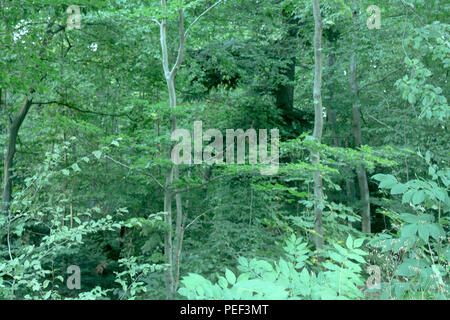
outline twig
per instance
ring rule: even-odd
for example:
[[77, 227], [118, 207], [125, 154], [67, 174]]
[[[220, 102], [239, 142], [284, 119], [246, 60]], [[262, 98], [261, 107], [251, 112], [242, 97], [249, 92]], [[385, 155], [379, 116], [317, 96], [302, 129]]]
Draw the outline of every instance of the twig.
[[66, 41], [68, 42], [68, 46], [67, 50], [64, 55], [64, 57], [67, 56], [68, 53], [72, 47], [72, 45], [69, 39], [65, 30], [64, 29], [64, 33], [63, 31]]
[[396, 132], [400, 135], [401, 135], [403, 134], [396, 129], [379, 120], [367, 113], [366, 113], [368, 117], [369, 117], [379, 123], [394, 131], [395, 132]]
[[154, 22], [159, 26], [161, 26], [161, 24], [158, 20], [154, 19], [151, 19], [152, 22]]
[[7, 235], [7, 239], [8, 251], [11, 262], [13, 259], [11, 251], [10, 238], [10, 227], [11, 223], [10, 214], [10, 210], [8, 210], [8, 220]]
[[387, 74], [380, 79], [375, 81], [370, 82], [363, 85], [359, 88], [359, 92], [360, 91], [365, 88], [372, 85], [376, 84], [383, 81], [393, 74], [400, 70], [401, 68], [402, 67], [398, 67], [398, 68]]
[[89, 110], [82, 109], [66, 102], [58, 101], [50, 101], [46, 102], [32, 102], [32, 104], [37, 105], [41, 105], [56, 104], [62, 106], [84, 113], [94, 114], [98, 115], [107, 116], [117, 117], [128, 116], [128, 113], [112, 114], [100, 112]]
[[206, 211], [199, 215], [190, 222], [187, 226], [183, 228], [183, 231], [187, 230], [193, 223], [201, 217], [205, 215], [207, 213], [214, 209], [215, 208], [211, 208], [207, 210]]
[[161, 188], [165, 190], [166, 188], [150, 173], [142, 170], [136, 169], [138, 168], [133, 168], [127, 165], [122, 163], [119, 161], [114, 159], [108, 155], [104, 155], [104, 157], [112, 161], [117, 164], [130, 170], [134, 170], [133, 169], [137, 170], [141, 172], [145, 175], [150, 176]]
[[205, 15], [214, 8], [220, 4], [224, 0], [219, 0], [207, 9], [202, 13], [191, 23], [187, 29], [184, 34], [185, 37], [187, 37], [187, 35], [191, 27], [196, 23]]
[[181, 193], [195, 189], [201, 188], [216, 180], [229, 176], [231, 176], [231, 174], [225, 174], [227, 175], [223, 175], [217, 176], [199, 185], [191, 186], [184, 188], [171, 190], [176, 194], [177, 193]]

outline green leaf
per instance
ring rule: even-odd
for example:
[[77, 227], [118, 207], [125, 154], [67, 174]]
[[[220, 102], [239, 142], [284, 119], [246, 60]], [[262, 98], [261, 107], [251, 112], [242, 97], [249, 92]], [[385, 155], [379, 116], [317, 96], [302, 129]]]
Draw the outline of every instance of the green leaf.
[[407, 260], [399, 266], [396, 272], [396, 275], [401, 276], [407, 277], [411, 277], [415, 275], [414, 266], [415, 268], [414, 263], [413, 265], [409, 259]]
[[396, 184], [391, 190], [391, 194], [394, 195], [398, 194], [402, 194], [408, 190], [408, 187], [404, 184]]
[[101, 159], [100, 158], [102, 154], [102, 151], [100, 150], [95, 150], [97, 151], [93, 151], [92, 153], [97, 159]]
[[429, 228], [428, 230], [430, 235], [437, 241], [439, 240], [439, 237], [444, 237], [445, 235], [445, 234], [444, 230], [440, 226], [435, 223], [431, 224], [428, 224]]
[[412, 197], [415, 192], [415, 190], [410, 190], [403, 194], [402, 201], [402, 203], [408, 203], [410, 202]]
[[233, 272], [228, 269], [226, 269], [225, 274], [227, 281], [232, 285], [234, 285], [236, 281], [236, 277]]
[[239, 257], [238, 259], [238, 263], [243, 266], [248, 266], [248, 260], [244, 257]]
[[384, 179], [381, 182], [379, 186], [379, 188], [391, 188], [397, 184], [398, 183], [397, 179], [394, 176], [390, 175], [386, 175]]
[[415, 235], [418, 229], [418, 228], [417, 224], [408, 224], [401, 229], [401, 233], [403, 238], [407, 238]]
[[402, 213], [400, 216], [401, 219], [406, 222], [411, 223], [416, 223], [420, 221], [420, 217], [419, 216], [408, 213]]
[[431, 165], [428, 170], [429, 171], [429, 175], [433, 176], [434, 174], [435, 176], [436, 171]]
[[357, 238], [359, 239], [355, 239], [354, 244], [354, 248], [357, 248], [361, 247], [361, 246], [363, 243], [365, 239], [363, 238]]
[[344, 263], [345, 257], [335, 252], [331, 251], [329, 254], [330, 258], [337, 262], [342, 263], [343, 261]]
[[309, 282], [310, 276], [306, 268], [303, 268], [300, 274], [300, 280], [303, 285], [308, 284]]
[[425, 198], [425, 192], [422, 190], [420, 190], [415, 192], [412, 198], [412, 201], [413, 205], [417, 205], [423, 202]]
[[415, 96], [413, 92], [409, 93], [408, 97], [408, 101], [410, 104], [414, 104], [416, 101], [416, 100]]
[[224, 277], [220, 276], [219, 275], [219, 279], [218, 282], [219, 286], [225, 289], [228, 287], [228, 283], [226, 279]]
[[380, 182], [384, 179], [385, 179], [385, 176], [387, 175], [383, 174], [377, 174], [373, 176], [372, 177], [372, 178]]
[[444, 202], [445, 202], [447, 195], [447, 194], [444, 190], [440, 189], [436, 189], [438, 190], [434, 190], [436, 198], [441, 201]]
[[338, 251], [341, 255], [346, 256], [348, 253], [348, 251], [340, 245], [336, 243], [333, 243], [333, 245]]
[[280, 260], [279, 265], [281, 273], [285, 275], [286, 276], [290, 275], [289, 274], [289, 269], [288, 265], [285, 260], [281, 259]]
[[349, 235], [346, 241], [346, 244], [347, 248], [352, 249], [353, 249], [353, 240], [351, 236], [352, 235]]
[[326, 268], [333, 271], [340, 271], [341, 269], [341, 267], [335, 264], [329, 262], [325, 262], [324, 261], [323, 266]]
[[431, 158], [431, 155], [429, 150], [427, 150], [425, 155], [425, 159], [427, 163], [429, 163]]
[[77, 163], [75, 163], [71, 166], [74, 171], [78, 172], [82, 171], [81, 170]]
[[365, 263], [366, 262], [364, 258], [363, 258], [359, 255], [351, 253], [348, 256], [348, 258], [355, 260], [361, 263]]
[[426, 243], [428, 242], [429, 234], [429, 225], [427, 224], [419, 224], [418, 227], [418, 231], [419, 237], [425, 241]]

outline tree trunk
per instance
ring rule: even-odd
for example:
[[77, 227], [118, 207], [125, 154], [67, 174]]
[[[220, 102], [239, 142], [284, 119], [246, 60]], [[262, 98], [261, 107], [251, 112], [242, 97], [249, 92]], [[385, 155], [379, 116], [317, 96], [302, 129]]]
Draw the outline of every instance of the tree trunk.
[[[355, 186], [354, 179], [352, 175], [352, 171], [354, 171], [349, 167], [351, 166], [347, 166], [346, 168], [351, 176], [351, 179], [347, 179], [346, 182], [346, 193], [348, 200], [349, 205], [351, 205], [352, 204], [354, 199], [355, 199]], [[345, 142], [345, 148], [348, 148], [349, 146], [349, 136], [346, 136], [344, 140]]]
[[172, 196], [168, 188], [169, 188], [172, 183], [173, 171], [173, 166], [169, 171], [166, 177], [166, 181], [165, 185], [166, 189], [164, 195], [164, 211], [166, 212], [165, 221], [168, 226], [168, 230], [165, 234], [164, 239], [164, 243], [166, 262], [168, 264], [168, 268], [165, 273], [166, 292], [166, 296], [168, 300], [172, 300], [174, 295], [173, 288], [174, 279], [173, 276], [173, 267], [172, 254], [173, 250], [172, 235]]
[[[334, 147], [341, 147], [341, 141], [339, 137], [337, 131], [337, 116], [336, 112], [332, 107], [334, 99], [334, 83], [328, 83], [327, 87], [329, 91], [329, 98], [326, 103], [327, 107], [327, 120], [330, 126], [331, 131], [333, 140]], [[330, 52], [328, 59], [328, 66], [330, 70], [330, 73], [327, 79], [332, 80], [334, 73], [334, 65], [336, 61], [336, 57], [334, 53]], [[334, 42], [330, 42], [330, 44], [334, 45]]]
[[[34, 92], [34, 88], [30, 88], [25, 99], [23, 104], [16, 117], [12, 122], [9, 131], [7, 151], [4, 160], [4, 176], [3, 180], [2, 207], [3, 213], [9, 210], [11, 199], [12, 201], [12, 188], [11, 171], [13, 167], [13, 162], [16, 150], [16, 140], [17, 140], [20, 128], [32, 104], [33, 99], [31, 96]], [[65, 28], [60, 26], [56, 31], [50, 30], [56, 21], [50, 21], [46, 28], [47, 32], [42, 42], [42, 47], [40, 48], [39, 55], [40, 59], [42, 59], [49, 42], [58, 33]], [[42, 81], [45, 77], [45, 75], [39, 79]], [[5, 98], [5, 108], [6, 106], [6, 96]], [[1, 100], [1, 93], [0, 95], [0, 102]]]
[[[356, 47], [358, 23], [359, 1], [355, 0], [353, 4], [353, 27], [354, 25], [352, 44], [352, 52], [350, 70], [350, 78], [353, 95], [353, 103], [352, 107], [353, 121], [353, 132], [355, 148], [360, 148], [362, 140], [361, 127], [361, 117], [359, 101], [359, 91], [357, 77], [357, 60]], [[361, 215], [362, 231], [369, 233], [371, 232], [370, 209], [370, 197], [366, 171], [364, 166], [360, 165], [356, 169], [358, 179], [360, 194]]]
[[276, 59], [285, 65], [283, 66], [275, 77], [283, 76], [283, 81], [277, 80], [277, 84], [273, 93], [275, 98], [275, 104], [283, 120], [283, 125], [287, 128], [284, 134], [286, 139], [295, 139], [310, 126], [309, 118], [302, 112], [294, 107], [295, 72], [297, 63], [296, 54], [300, 37], [299, 31], [301, 28], [301, 20], [292, 13], [282, 9], [281, 14], [283, 23], [286, 29], [278, 40], [275, 41], [273, 47], [269, 50], [272, 53], [271, 58]]
[[[169, 268], [166, 273], [166, 289], [167, 299], [172, 299], [177, 291], [179, 280], [179, 274], [183, 236], [185, 228], [184, 224], [186, 219], [183, 215], [182, 198], [179, 192], [175, 194], [176, 211], [175, 222], [175, 236], [173, 239], [173, 226], [172, 205], [173, 195], [170, 189], [174, 179], [179, 179], [179, 170], [178, 166], [174, 164], [170, 169], [166, 178], [164, 197], [164, 209], [167, 213], [165, 220], [169, 227], [169, 231], [165, 234], [165, 255]], [[162, 63], [166, 82], [168, 90], [171, 110], [171, 115], [170, 119], [172, 132], [177, 129], [177, 120], [174, 111], [177, 104], [175, 85], [175, 77], [181, 66], [184, 54], [186, 38], [189, 27], [185, 32], [184, 25], [184, 17], [183, 0], [180, 1], [180, 5], [178, 17], [179, 21], [179, 46], [175, 63], [171, 70], [169, 67], [169, 61], [167, 43], [167, 5], [166, 0], [161, 0], [161, 5], [163, 16], [161, 22], [153, 19], [160, 27], [160, 42], [162, 54]], [[196, 18], [190, 25], [191, 26], [196, 23], [199, 19], [223, 1], [217, 1]], [[169, 160], [171, 156], [171, 149], [168, 153]]]
[[2, 202], [3, 200], [2, 208], [3, 212], [8, 212], [12, 198], [12, 184], [11, 171], [13, 167], [13, 163], [14, 157], [16, 150], [16, 143], [18, 136], [19, 130], [32, 104], [32, 97], [30, 96], [34, 91], [31, 87], [25, 99], [23, 104], [16, 117], [12, 122], [9, 131], [7, 151], [4, 160], [4, 174], [3, 185]]
[[[173, 195], [170, 189], [174, 179], [179, 179], [179, 171], [177, 165], [172, 165], [167, 174], [164, 195], [164, 209], [167, 214], [164, 221], [168, 224], [169, 229], [164, 238], [165, 246], [165, 253], [166, 261], [169, 267], [166, 273], [166, 295], [167, 299], [172, 300], [178, 288], [180, 261], [184, 227], [183, 222], [182, 198], [180, 193], [175, 194], [176, 213], [175, 220], [175, 235], [173, 235], [173, 226], [172, 205]], [[165, 16], [160, 23], [160, 38], [162, 54], [162, 61], [165, 78], [168, 90], [171, 113], [170, 119], [171, 125], [171, 132], [177, 129], [177, 120], [174, 111], [177, 104], [175, 85], [175, 77], [181, 65], [183, 57], [185, 44], [184, 17], [184, 13], [183, 8], [179, 8], [179, 38], [180, 44], [176, 61], [172, 69], [169, 68], [169, 62], [167, 44], [167, 19]], [[167, 11], [166, 0], [162, 0], [161, 3], [164, 15]], [[168, 153], [169, 160], [171, 156], [171, 149]]]
[[[321, 142], [323, 127], [323, 113], [321, 87], [322, 85], [322, 24], [319, 0], [312, 0], [313, 5], [314, 23], [315, 27], [314, 36], [315, 70], [314, 80], [313, 99], [315, 112], [315, 116], [313, 136], [317, 143]], [[314, 186], [314, 229], [316, 233], [314, 237], [315, 245], [317, 249], [323, 249], [323, 243], [322, 214], [324, 195], [323, 197], [322, 178], [320, 170], [316, 170], [313, 174]], [[320, 165], [320, 151], [311, 151], [311, 161], [314, 168]]]

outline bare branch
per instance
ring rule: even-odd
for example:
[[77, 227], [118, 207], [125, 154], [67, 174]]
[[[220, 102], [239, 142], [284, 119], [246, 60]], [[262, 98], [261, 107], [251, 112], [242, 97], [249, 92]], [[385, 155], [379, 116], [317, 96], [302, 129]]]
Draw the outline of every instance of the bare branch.
[[64, 55], [65, 56], [67, 56], [68, 53], [72, 47], [72, 45], [69, 39], [65, 30], [65, 28], [63, 32], [63, 33], [66, 40], [68, 44], [68, 46], [67, 50]]
[[390, 126], [387, 124], [367, 113], [365, 114], [370, 118], [374, 120], [382, 125], [383, 125], [393, 131], [399, 134], [400, 135], [404, 135], [401, 132], [391, 126]]
[[184, 36], [187, 37], [187, 35], [191, 27], [196, 23], [205, 15], [214, 8], [220, 4], [224, 0], [219, 0], [207, 9], [202, 13], [190, 24], [185, 33]]
[[178, 52], [176, 61], [170, 73], [170, 76], [173, 77], [175, 76], [178, 70], [181, 65], [183, 57], [185, 47], [185, 43], [184, 22], [184, 11], [182, 7], [179, 10], [179, 34], [180, 40], [179, 38], [180, 46]]
[[402, 68], [400, 67], [397, 68], [391, 72], [387, 74], [380, 79], [372, 82], [367, 83], [363, 85], [359, 88], [359, 92], [362, 89], [372, 85], [376, 84], [383, 81], [393, 74], [400, 70]]
[[157, 20], [155, 19], [151, 19], [151, 21], [156, 23], [157, 25], [161, 27], [161, 23]]
[[212, 207], [214, 208], [211, 208], [207, 210], [201, 214], [199, 215], [195, 218], [186, 226], [186, 228], [185, 226], [183, 231], [188, 229], [191, 225], [195, 223], [195, 221], [209, 212], [214, 209], [216, 209], [216, 207]]
[[130, 170], [132, 170], [134, 169], [139, 171], [145, 175], [150, 176], [162, 189], [166, 189], [165, 188], [151, 173], [141, 170], [137, 169], [138, 168], [133, 168], [117, 160], [116, 160], [108, 155], [104, 155], [104, 157], [112, 161], [117, 164]]
[[185, 188], [178, 189], [174, 189], [173, 192], [173, 193], [178, 194], [176, 193], [181, 193], [204, 187], [205, 186], [214, 181], [225, 177], [230, 176], [230, 174], [225, 174], [227, 175], [223, 175], [217, 176], [199, 185], [190, 186]]
[[162, 61], [164, 72], [165, 77], [167, 80], [170, 76], [169, 65], [168, 55], [167, 42], [167, 17], [166, 19], [167, 11], [167, 5], [165, 0], [161, 0], [161, 4], [164, 16], [162, 19], [160, 25], [159, 23], [160, 29], [160, 38], [162, 54]]
[[119, 117], [126, 116], [129, 114], [127, 113], [113, 114], [105, 113], [89, 110], [82, 109], [66, 102], [58, 101], [49, 101], [47, 102], [32, 102], [32, 104], [37, 105], [45, 105], [54, 104], [67, 107], [67, 108], [75, 110], [84, 113], [94, 114], [99, 115], [106, 116]]

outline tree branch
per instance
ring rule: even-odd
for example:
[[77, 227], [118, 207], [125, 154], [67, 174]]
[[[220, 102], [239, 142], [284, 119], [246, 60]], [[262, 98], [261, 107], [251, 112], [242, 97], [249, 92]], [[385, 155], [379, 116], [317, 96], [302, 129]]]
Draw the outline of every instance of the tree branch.
[[176, 193], [181, 193], [204, 187], [205, 186], [214, 181], [225, 177], [230, 176], [230, 174], [225, 174], [227, 175], [223, 175], [217, 176], [199, 185], [191, 186], [185, 188], [177, 189], [172, 190], [173, 193], [178, 194]]
[[167, 80], [170, 76], [167, 45], [167, 39], [166, 41], [167, 33], [166, 29], [167, 19], [166, 17], [167, 13], [167, 5], [165, 0], [161, 0], [161, 4], [164, 16], [162, 19], [161, 23], [159, 24], [160, 28], [160, 38], [162, 54], [162, 61], [164, 72], [165, 77]]
[[360, 91], [365, 88], [369, 86], [371, 86], [378, 83], [383, 81], [393, 74], [400, 70], [401, 68], [402, 67], [398, 67], [398, 68], [387, 74], [380, 79], [375, 81], [370, 82], [363, 85], [359, 88], [359, 92]]
[[134, 169], [139, 171], [145, 175], [149, 176], [163, 189], [167, 189], [150, 173], [142, 170], [136, 169], [138, 168], [133, 168], [119, 161], [114, 159], [108, 155], [104, 155], [104, 157], [112, 161], [117, 164], [130, 170], [132, 170]]
[[156, 23], [157, 25], [161, 27], [161, 23], [157, 20], [155, 19], [151, 19], [151, 21]]
[[179, 48], [177, 56], [176, 61], [170, 73], [170, 76], [173, 77], [175, 76], [181, 64], [185, 47], [185, 43], [184, 22], [184, 11], [182, 7], [179, 10], [179, 34], [180, 40], [179, 38], [180, 44], [180, 48]]
[[124, 116], [128, 116], [128, 113], [113, 114], [105, 113], [89, 110], [82, 109], [73, 105], [66, 103], [68, 102], [54, 101], [50, 101], [46, 102], [32, 102], [32, 104], [37, 105], [45, 105], [54, 104], [67, 107], [67, 108], [75, 110], [83, 113], [94, 114], [104, 116], [120, 117]]
[[220, 4], [224, 0], [219, 0], [207, 9], [202, 13], [195, 19], [194, 20], [189, 26], [184, 34], [185, 37], [187, 37], [187, 35], [191, 27], [196, 23], [205, 15], [214, 8]]
[[199, 215], [195, 218], [187, 225], [182, 229], [184, 229], [183, 231], [187, 230], [191, 225], [195, 223], [195, 221], [199, 219], [199, 218], [203, 216], [207, 213], [216, 208], [214, 207], [215, 208], [211, 208], [207, 210], [201, 214]]

